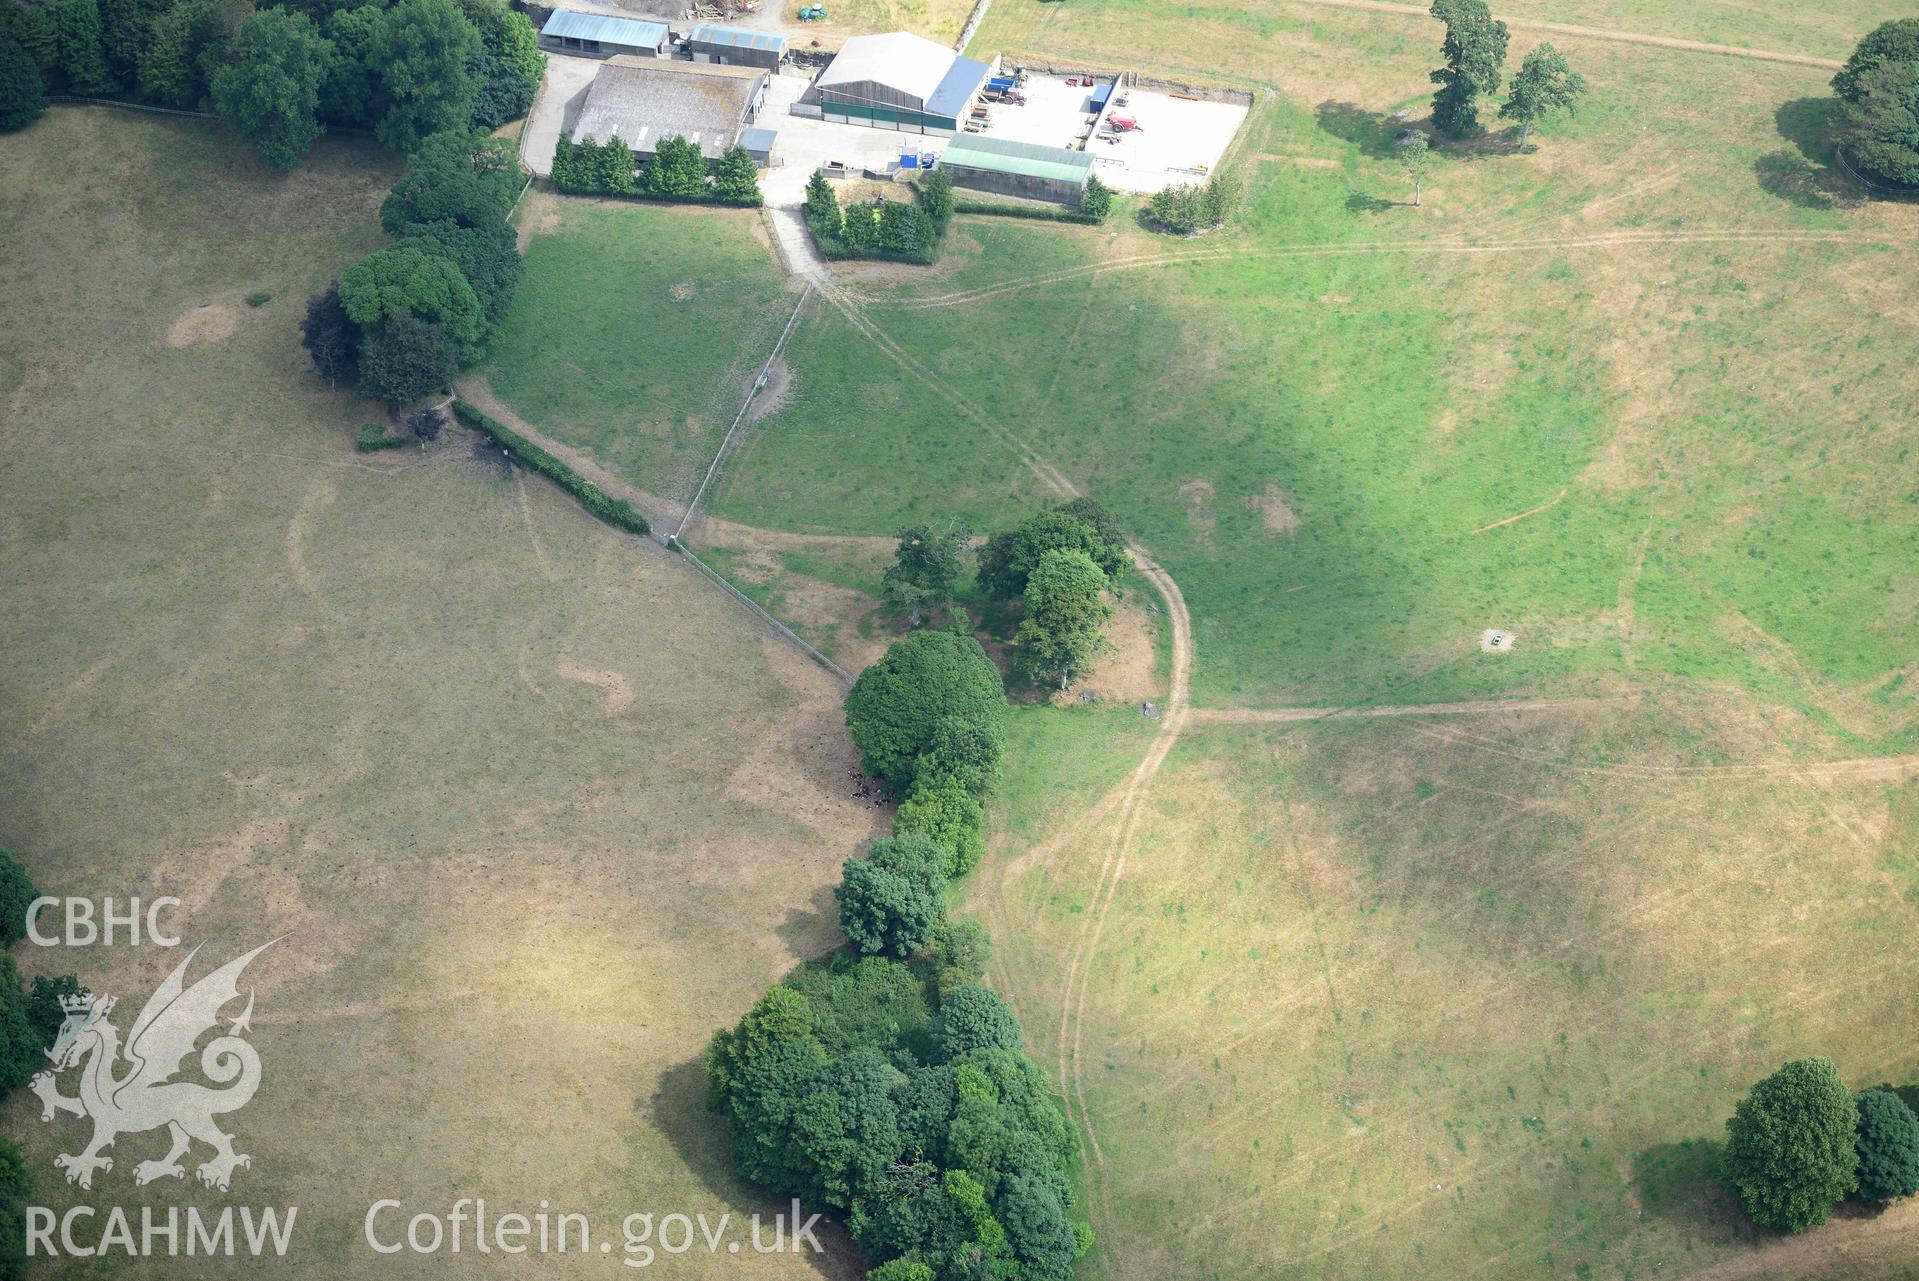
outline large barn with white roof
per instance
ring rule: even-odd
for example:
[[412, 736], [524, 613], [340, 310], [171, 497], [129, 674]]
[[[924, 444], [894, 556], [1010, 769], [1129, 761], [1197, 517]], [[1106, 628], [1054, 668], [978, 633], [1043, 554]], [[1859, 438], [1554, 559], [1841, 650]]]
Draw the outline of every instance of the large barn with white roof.
[[808, 97], [816, 96], [823, 120], [950, 137], [960, 131], [992, 70], [990, 64], [961, 56], [949, 48], [908, 32], [853, 36], [816, 81]]

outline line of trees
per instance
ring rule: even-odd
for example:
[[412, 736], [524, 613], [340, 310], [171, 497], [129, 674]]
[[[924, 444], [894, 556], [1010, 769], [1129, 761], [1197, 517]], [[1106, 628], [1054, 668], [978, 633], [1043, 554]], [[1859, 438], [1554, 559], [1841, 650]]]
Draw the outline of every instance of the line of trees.
[[556, 147], [551, 174], [554, 185], [567, 192], [640, 197], [661, 200], [758, 207], [763, 204], [756, 164], [747, 148], [735, 143], [714, 163], [708, 163], [697, 145], [677, 134], [661, 140], [651, 158], [642, 166], [626, 142], [616, 135], [604, 141], [588, 139], [576, 144], [563, 134]]
[[515, 232], [506, 219], [523, 185], [511, 141], [479, 131], [458, 130], [430, 135], [411, 152], [405, 172], [381, 205], [381, 227], [395, 242], [352, 265], [326, 290], [310, 298], [302, 325], [303, 343], [318, 373], [332, 384], [354, 383], [362, 394], [398, 407], [447, 387], [458, 370], [478, 358], [495, 324], [503, 315], [524, 273]]
[[[1145, 215], [1154, 226], [1171, 234], [1188, 235], [1222, 225], [1238, 208], [1243, 198], [1243, 184], [1236, 171], [1226, 168], [1217, 172], [1203, 185], [1188, 183], [1174, 184], [1150, 196]], [[1104, 199], [1109, 207], [1111, 197], [1108, 193]]]
[[1724, 1176], [1750, 1217], [1759, 1225], [1797, 1233], [1824, 1223], [1833, 1207], [1850, 1195], [1875, 1205], [1919, 1193], [1919, 1119], [1899, 1094], [1884, 1086], [1853, 1093], [1846, 1088], [1830, 1058], [1814, 1057], [1789, 1062], [1756, 1085], [1727, 1121], [1729, 1138], [1724, 1159]]
[[530, 21], [501, 0], [368, 0], [358, 5], [327, 0], [292, 0], [256, 8], [251, 0], [36, 0], [0, 6], [0, 127], [20, 127], [38, 113], [24, 114], [36, 95], [24, 68], [34, 68], [42, 105], [47, 94], [121, 98], [177, 109], [209, 106], [277, 168], [293, 169], [327, 128], [370, 131], [392, 150], [410, 154], [424, 138], [447, 130], [494, 129], [529, 109], [546, 65]]
[[709, 1104], [726, 1118], [735, 1168], [742, 1177], [838, 1214], [873, 1266], [867, 1281], [1067, 1280], [1092, 1243], [1091, 1227], [1073, 1218], [1072, 1174], [1079, 1150], [1043, 1070], [1022, 1050], [1023, 1031], [1007, 1004], [981, 982], [991, 945], [979, 924], [945, 917], [944, 890], [978, 858], [968, 843], [911, 817], [912, 799], [950, 788], [980, 807], [998, 779], [1006, 700], [997, 669], [974, 638], [962, 630], [927, 628], [907, 634], [861, 675], [846, 702], [848, 729], [889, 792], [906, 795], [891, 836], [874, 842], [864, 858], [847, 861], [836, 895], [848, 948], [800, 970], [767, 993], [735, 1028], [718, 1033], [707, 1052]]

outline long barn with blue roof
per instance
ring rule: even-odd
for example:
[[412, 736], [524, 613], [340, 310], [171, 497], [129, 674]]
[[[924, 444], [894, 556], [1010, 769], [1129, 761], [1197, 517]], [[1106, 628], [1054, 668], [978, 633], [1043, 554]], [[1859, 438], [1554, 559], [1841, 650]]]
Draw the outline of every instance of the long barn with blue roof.
[[959, 132], [992, 72], [990, 64], [956, 54], [953, 50], [914, 34], [894, 33], [851, 37], [811, 89], [824, 120], [949, 137]]

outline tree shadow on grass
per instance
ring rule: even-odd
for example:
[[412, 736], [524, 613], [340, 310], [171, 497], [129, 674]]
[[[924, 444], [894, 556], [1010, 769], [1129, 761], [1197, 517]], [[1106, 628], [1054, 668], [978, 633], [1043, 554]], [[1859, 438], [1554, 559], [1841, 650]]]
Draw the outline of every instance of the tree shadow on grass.
[[1388, 158], [1396, 154], [1397, 138], [1410, 126], [1408, 122], [1394, 119], [1384, 113], [1370, 111], [1354, 103], [1334, 100], [1319, 103], [1316, 112], [1319, 129], [1358, 146], [1364, 154], [1376, 158]]
[[1397, 207], [1399, 202], [1391, 201], [1360, 192], [1355, 191], [1350, 194], [1345, 202], [1345, 206], [1349, 213], [1375, 215], [1387, 212]]
[[1755, 179], [1762, 190], [1797, 207], [1822, 210], [1856, 207], [1865, 197], [1854, 182], [1836, 167], [1831, 133], [1839, 105], [1836, 97], [1796, 99], [1783, 104], [1775, 111], [1775, 124], [1780, 137], [1792, 145], [1766, 153], [1754, 162]]
[[1691, 1139], [1679, 1142], [1656, 1145], [1637, 1154], [1632, 1162], [1632, 1186], [1642, 1214], [1667, 1221], [1688, 1235], [1701, 1236], [1719, 1244], [1757, 1241], [1761, 1237], [1720, 1178], [1724, 1144], [1716, 1140]]

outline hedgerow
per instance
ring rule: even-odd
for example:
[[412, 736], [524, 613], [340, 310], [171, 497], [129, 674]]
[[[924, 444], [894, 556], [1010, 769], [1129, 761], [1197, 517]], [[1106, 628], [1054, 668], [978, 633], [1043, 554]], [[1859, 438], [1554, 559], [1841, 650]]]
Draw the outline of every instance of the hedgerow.
[[463, 401], [455, 400], [452, 406], [455, 415], [465, 424], [488, 435], [515, 461], [552, 481], [574, 496], [591, 515], [617, 528], [643, 535], [650, 533], [650, 523], [627, 500], [613, 498], [544, 449]]

